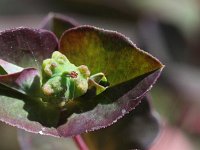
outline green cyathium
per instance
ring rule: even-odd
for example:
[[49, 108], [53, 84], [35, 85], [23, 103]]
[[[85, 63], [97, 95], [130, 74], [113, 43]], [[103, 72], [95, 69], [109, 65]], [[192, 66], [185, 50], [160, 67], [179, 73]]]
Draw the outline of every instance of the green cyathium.
[[66, 56], [57, 51], [56, 51], [52, 54], [52, 58], [44, 60], [42, 66], [42, 90], [43, 100], [50, 103], [57, 104], [62, 107], [66, 105], [67, 103], [68, 102], [74, 100], [79, 97], [85, 94], [88, 90], [95, 89], [96, 93], [96, 95], [99, 94], [104, 91], [107, 87], [108, 86], [103, 83], [107, 83], [107, 79], [103, 73], [98, 73], [94, 75], [90, 76], [90, 72], [87, 66], [83, 65], [77, 67], [68, 60]]

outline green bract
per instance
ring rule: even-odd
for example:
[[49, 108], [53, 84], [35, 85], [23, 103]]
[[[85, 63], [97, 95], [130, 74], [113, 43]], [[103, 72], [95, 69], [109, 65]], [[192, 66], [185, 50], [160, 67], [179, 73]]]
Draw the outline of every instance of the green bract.
[[[66, 56], [57, 51], [56, 51], [52, 54], [52, 58], [44, 60], [42, 66], [42, 90], [43, 100], [54, 104], [58, 104], [60, 106], [64, 106], [71, 100], [73, 100], [85, 94], [88, 90], [88, 89], [92, 89], [95, 88], [96, 94], [103, 92], [106, 88], [102, 85], [108, 81], [107, 80], [102, 72], [94, 75], [90, 77], [90, 72], [87, 66], [83, 65], [82, 65], [78, 67], [71, 63], [69, 61]], [[101, 82], [102, 84], [101, 86], [100, 84]]]

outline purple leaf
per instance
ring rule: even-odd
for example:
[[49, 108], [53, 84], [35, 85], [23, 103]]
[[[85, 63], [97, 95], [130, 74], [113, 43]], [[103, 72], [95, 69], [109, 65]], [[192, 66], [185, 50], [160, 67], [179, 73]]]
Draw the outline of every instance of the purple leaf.
[[13, 73], [12, 74], [0, 75], [0, 84], [1, 84], [9, 88], [17, 91], [25, 95], [29, 95], [36, 96], [39, 92], [38, 93], [40, 86], [40, 79], [38, 70], [33, 68], [26, 68], [19, 72]]
[[0, 33], [0, 59], [4, 59], [3, 60], [17, 65], [25, 68], [26, 67], [34, 67], [39, 68], [41, 64], [42, 61], [46, 58], [50, 57], [53, 51], [57, 50], [57, 39], [54, 34], [49, 31], [44, 30], [40, 29], [20, 28], [17, 28], [15, 29], [7, 30]]
[[1, 59], [0, 60], [0, 65], [2, 68], [6, 73], [4, 74], [10, 74], [22, 71], [24, 69], [20, 67], [5, 61]]
[[91, 99], [87, 100], [86, 100], [81, 104], [77, 110], [80, 110], [70, 116], [69, 113], [67, 118], [64, 114], [64, 117], [67, 122], [65, 124], [61, 125], [57, 128], [58, 132], [61, 136], [67, 136], [79, 134], [84, 132], [97, 130], [101, 128], [104, 128], [114, 123], [138, 105], [141, 100], [146, 93], [151, 87], [159, 76], [161, 70], [158, 70], [151, 74], [152, 75], [147, 75], [141, 76], [129, 82], [107, 89], [106, 91], [99, 95]]
[[60, 37], [64, 31], [74, 27], [78, 25], [78, 23], [71, 18], [57, 13], [49, 13], [44, 19], [40, 25], [39, 28], [44, 29], [51, 31], [56, 34], [56, 35], [59, 39]]

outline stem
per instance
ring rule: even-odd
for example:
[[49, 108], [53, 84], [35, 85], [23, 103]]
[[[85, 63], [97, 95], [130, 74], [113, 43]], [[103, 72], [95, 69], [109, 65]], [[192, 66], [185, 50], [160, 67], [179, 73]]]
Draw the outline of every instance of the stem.
[[73, 139], [76, 144], [80, 150], [89, 150], [86, 144], [81, 136], [82, 135], [77, 135], [73, 137]]

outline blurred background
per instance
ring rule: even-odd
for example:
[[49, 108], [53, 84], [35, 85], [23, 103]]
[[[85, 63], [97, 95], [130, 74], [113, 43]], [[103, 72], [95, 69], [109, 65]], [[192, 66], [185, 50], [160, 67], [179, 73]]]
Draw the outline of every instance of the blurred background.
[[[156, 139], [148, 149], [153, 150], [196, 150], [200, 149], [200, 61], [200, 0], [110, 0], [25, 0], [0, 0], [0, 31], [21, 26], [38, 28], [43, 18], [50, 12], [55, 12], [63, 14], [73, 18], [81, 24], [87, 24], [108, 29], [115, 30], [124, 34], [132, 40], [139, 47], [149, 52], [161, 60], [166, 65], [161, 77], [151, 92], [152, 99], [150, 103], [160, 122], [160, 132]], [[0, 122], [0, 150], [16, 150], [20, 149], [17, 137], [17, 129]]]

